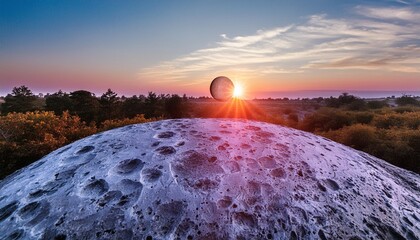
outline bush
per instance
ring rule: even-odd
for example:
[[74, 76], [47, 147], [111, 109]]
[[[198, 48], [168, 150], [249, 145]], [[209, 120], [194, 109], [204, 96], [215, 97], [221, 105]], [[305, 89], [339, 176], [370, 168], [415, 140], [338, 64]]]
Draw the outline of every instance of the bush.
[[354, 124], [356, 125], [347, 126], [342, 129], [341, 132], [340, 142], [344, 144], [352, 147], [359, 150], [368, 151], [371, 147], [373, 145], [377, 142], [377, 136], [376, 138], [375, 128], [371, 126], [360, 124]]
[[366, 104], [368, 108], [373, 109], [379, 109], [381, 108], [388, 107], [388, 105], [386, 101], [368, 101], [367, 104]]
[[406, 112], [398, 113], [390, 109], [384, 108], [369, 112], [346, 112], [336, 109], [323, 109], [310, 115], [305, 117], [299, 127], [316, 133], [359, 150], [364, 151], [377, 157], [385, 160], [395, 165], [415, 172], [420, 173], [420, 166], [419, 162], [420, 156], [420, 112], [418, 108], [412, 107], [410, 112]]
[[[420, 157], [420, 131], [414, 131], [410, 133], [406, 136], [406, 139], [409, 147], [410, 146]], [[420, 158], [419, 159], [420, 161]]]
[[296, 113], [292, 113], [288, 115], [287, 119], [288, 121], [287, 120], [287, 125], [290, 127], [297, 127], [299, 120], [299, 118], [297, 114]]
[[416, 111], [418, 112], [407, 112], [399, 114], [394, 112], [395, 113], [388, 113], [381, 115], [376, 115], [373, 121], [376, 127], [386, 129], [395, 128], [399, 128], [418, 129], [420, 126], [420, 111]]
[[96, 126], [88, 126], [76, 116], [71, 116], [68, 112], [64, 112], [62, 116], [58, 116], [51, 112], [37, 112], [17, 113], [9, 113], [8, 115], [0, 117], [0, 178], [1, 178], [23, 166], [27, 165], [54, 150], [73, 141], [92, 134], [97, 131]]
[[133, 124], [144, 123], [159, 120], [161, 119], [151, 118], [153, 119], [146, 119], [144, 116], [144, 114], [140, 114], [138, 115], [137, 115], [133, 118], [127, 118], [115, 120], [107, 120], [103, 122], [101, 127], [100, 130], [103, 131], [109, 130], [111, 129], [120, 127]]
[[401, 113], [410, 112], [414, 112], [414, 111], [413, 107], [405, 106], [401, 107], [398, 107], [393, 110], [397, 113], [403, 114]]
[[284, 109], [283, 109], [282, 113], [283, 111], [283, 113], [288, 115], [289, 114], [294, 113], [294, 110], [288, 107]]
[[420, 153], [417, 149], [418, 144], [417, 140], [420, 138], [418, 130], [414, 130], [394, 129], [389, 130], [379, 129], [378, 133], [380, 140], [375, 146], [369, 153], [387, 161], [395, 165], [415, 172], [420, 173], [420, 164], [418, 164], [420, 157]]
[[355, 100], [346, 105], [346, 107], [348, 110], [355, 111], [366, 110], [367, 108], [367, 106], [364, 100], [360, 99], [355, 99]]
[[374, 123], [377, 128], [388, 129], [392, 128], [393, 127], [402, 127], [402, 126], [404, 123], [401, 115], [393, 114], [387, 114], [383, 115], [380, 115], [375, 117], [375, 119]]
[[361, 112], [354, 114], [354, 119], [355, 123], [367, 124], [371, 123], [374, 117], [374, 115], [372, 113], [368, 112]]
[[345, 112], [335, 109], [328, 108], [324, 108], [312, 114], [306, 115], [299, 127], [304, 130], [312, 132], [319, 132], [332, 130], [336, 130], [349, 125], [352, 123], [352, 117]]
[[[0, 179], [6, 176], [14, 171], [35, 161], [54, 150], [71, 142], [98, 132], [97, 128], [94, 124], [88, 125], [77, 116], [72, 116], [66, 111], [60, 116], [55, 115], [54, 112], [37, 112], [17, 113], [10, 113], [5, 116], [0, 116]], [[149, 122], [157, 119], [147, 119], [142, 115], [138, 115], [132, 119], [112, 120], [108, 120], [103, 123], [100, 130], [106, 130], [131, 124]]]
[[378, 129], [372, 126], [360, 124], [354, 124], [356, 125], [347, 126], [342, 129], [319, 133], [322, 135], [333, 140], [362, 151], [366, 152], [384, 160], [392, 164], [415, 172], [420, 173], [420, 166], [419, 162], [420, 156], [420, 131], [416, 130], [399, 129], [395, 128], [391, 129]]
[[412, 105], [416, 106], [419, 105], [419, 101], [418, 101], [413, 97], [409, 95], [404, 95], [396, 99], [396, 102], [399, 106]]

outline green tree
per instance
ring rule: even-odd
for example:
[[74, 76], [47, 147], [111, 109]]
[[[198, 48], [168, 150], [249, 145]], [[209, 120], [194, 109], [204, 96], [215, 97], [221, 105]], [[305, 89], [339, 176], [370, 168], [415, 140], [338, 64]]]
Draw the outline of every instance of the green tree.
[[99, 106], [99, 102], [98, 100], [93, 93], [83, 90], [79, 90], [70, 93], [70, 97], [72, 104], [72, 108], [71, 110], [72, 114], [76, 114], [77, 115], [84, 121], [88, 123], [99, 120], [98, 119]]
[[136, 97], [138, 96], [134, 95], [132, 97], [124, 99], [122, 102], [122, 110], [124, 117], [128, 118], [132, 118], [139, 114], [140, 114], [144, 113], [144, 109], [145, 105], [144, 100], [143, 101], [144, 96]]
[[148, 95], [145, 100], [145, 117], [148, 118], [159, 117], [163, 115], [162, 106], [160, 99], [161, 101], [163, 96], [163, 99], [165, 95], [157, 96], [157, 94], [153, 92], [149, 92]]
[[343, 93], [337, 98], [335, 98], [331, 97], [325, 100], [328, 107], [332, 107], [337, 108], [344, 106], [345, 106], [350, 110], [361, 110], [365, 108], [365, 102], [361, 99], [348, 93]]
[[185, 107], [183, 103], [183, 99], [178, 95], [174, 94], [169, 98], [165, 99], [165, 110], [167, 117], [172, 118], [180, 118], [184, 116], [186, 111]]
[[108, 89], [101, 97], [99, 101], [101, 110], [101, 120], [107, 120], [112, 119], [117, 117], [119, 113], [119, 99], [117, 95], [118, 94], [114, 92], [110, 89]]
[[8, 94], [5, 98], [5, 102], [2, 105], [2, 114], [5, 114], [13, 112], [26, 112], [36, 110], [35, 103], [36, 97], [29, 88], [23, 85], [19, 87], [14, 87], [12, 91], [12, 94]]
[[50, 95], [46, 96], [46, 110], [49, 111], [53, 111], [57, 115], [61, 115], [64, 111], [68, 111], [72, 109], [72, 103], [69, 94], [66, 93], [60, 90], [59, 91]]

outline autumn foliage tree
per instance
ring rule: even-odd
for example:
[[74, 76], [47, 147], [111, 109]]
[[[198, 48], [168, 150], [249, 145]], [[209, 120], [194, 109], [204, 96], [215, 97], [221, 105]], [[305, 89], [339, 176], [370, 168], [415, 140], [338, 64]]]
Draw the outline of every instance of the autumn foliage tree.
[[51, 112], [36, 112], [18, 113], [10, 113], [5, 116], [0, 116], [0, 178], [1, 178], [19, 168], [27, 165], [54, 150], [73, 141], [92, 134], [97, 131], [96, 126], [88, 126], [77, 116], [71, 116], [68, 112], [64, 112], [60, 117]]

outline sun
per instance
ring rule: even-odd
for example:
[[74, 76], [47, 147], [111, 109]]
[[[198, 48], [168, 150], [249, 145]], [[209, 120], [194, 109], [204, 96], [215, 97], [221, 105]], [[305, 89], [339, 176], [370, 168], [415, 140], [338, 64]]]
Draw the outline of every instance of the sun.
[[242, 86], [238, 84], [235, 84], [233, 92], [233, 97], [236, 98], [242, 98], [244, 93]]

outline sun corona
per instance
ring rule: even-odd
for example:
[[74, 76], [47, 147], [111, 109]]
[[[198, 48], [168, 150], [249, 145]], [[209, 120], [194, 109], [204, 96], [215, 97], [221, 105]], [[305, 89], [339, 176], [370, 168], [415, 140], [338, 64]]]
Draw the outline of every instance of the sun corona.
[[240, 84], [236, 83], [234, 86], [233, 93], [233, 97], [236, 98], [242, 98], [244, 93], [242, 86]]

